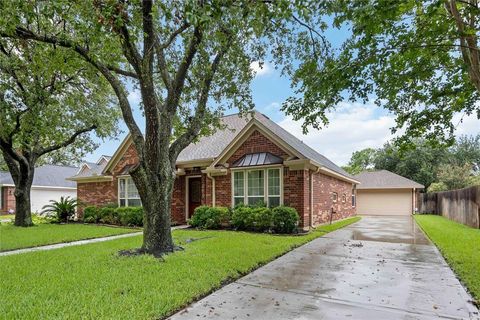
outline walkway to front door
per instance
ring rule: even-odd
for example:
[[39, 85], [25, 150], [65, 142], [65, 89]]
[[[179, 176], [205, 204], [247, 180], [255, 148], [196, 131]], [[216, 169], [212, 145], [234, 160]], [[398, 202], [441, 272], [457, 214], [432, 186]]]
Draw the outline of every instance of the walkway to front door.
[[171, 319], [369, 319], [479, 319], [478, 311], [470, 302], [471, 298], [459, 282], [438, 251], [424, 236], [410, 216], [395, 217], [377, 216], [364, 218], [357, 223], [317, 239], [283, 256], [233, 283], [226, 286], [175, 315]]

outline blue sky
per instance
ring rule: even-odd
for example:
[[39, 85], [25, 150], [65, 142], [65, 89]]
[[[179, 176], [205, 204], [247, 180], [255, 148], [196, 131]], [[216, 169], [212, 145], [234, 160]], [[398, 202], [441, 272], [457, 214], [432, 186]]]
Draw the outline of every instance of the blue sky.
[[[251, 85], [254, 101], [257, 110], [267, 115], [274, 121], [302, 140], [313, 148], [339, 165], [347, 164], [352, 152], [369, 147], [376, 148], [381, 146], [393, 137], [389, 129], [395, 125], [395, 118], [384, 109], [378, 107], [371, 102], [363, 103], [351, 103], [347, 102], [339, 104], [336, 110], [328, 114], [330, 124], [321, 130], [310, 130], [307, 135], [302, 135], [301, 123], [294, 122], [291, 118], [285, 116], [279, 109], [283, 101], [293, 94], [289, 79], [280, 76], [279, 72], [270, 64], [266, 63], [263, 69], [259, 69], [257, 65], [252, 65], [252, 69], [256, 70], [257, 74]], [[101, 155], [112, 155], [128, 132], [123, 122], [121, 126], [124, 132], [118, 138], [100, 141], [100, 147], [94, 152], [86, 156], [85, 160], [96, 162]], [[464, 118], [462, 123], [458, 126], [456, 134], [476, 134], [480, 132], [480, 121], [473, 116]], [[346, 28], [339, 30], [330, 28], [326, 34], [334, 47], [338, 46], [349, 34]], [[129, 98], [132, 104], [136, 107], [135, 116], [142, 127], [144, 123], [141, 113], [138, 109], [139, 96], [138, 92], [131, 90]], [[235, 112], [235, 110], [230, 110], [226, 114]], [[457, 121], [461, 118], [459, 114]]]

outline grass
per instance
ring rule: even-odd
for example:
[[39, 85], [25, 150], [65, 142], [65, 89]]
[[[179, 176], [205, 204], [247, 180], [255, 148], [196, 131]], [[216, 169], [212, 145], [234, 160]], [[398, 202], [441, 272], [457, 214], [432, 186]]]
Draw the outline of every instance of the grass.
[[475, 298], [478, 303], [480, 301], [480, 230], [469, 227], [452, 221], [440, 216], [428, 215], [415, 215], [415, 219], [420, 226], [428, 236], [437, 246], [451, 267]]
[[15, 218], [15, 215], [13, 214], [7, 214], [5, 215], [0, 215], [0, 220], [8, 220], [6, 219], [10, 220]]
[[13, 226], [12, 224], [4, 224], [0, 225], [0, 251], [5, 251], [22, 248], [32, 247], [50, 244], [80, 240], [127, 233], [139, 231], [138, 229], [124, 228], [120, 228], [104, 226], [77, 224], [51, 224], [44, 223], [26, 228]]
[[[119, 250], [135, 248], [141, 245], [141, 236], [48, 251], [9, 256], [0, 258], [1, 281], [0, 296], [4, 297], [0, 306], [0, 314], [9, 319], [156, 319], [165, 317], [182, 307], [218, 288], [227, 282], [239, 277], [296, 247], [337, 228], [356, 222], [360, 218], [352, 218], [304, 235], [283, 236], [242, 232], [219, 231], [174, 230], [173, 235], [176, 242], [186, 249], [167, 256], [161, 261], [150, 256], [121, 257], [117, 254]], [[186, 239], [198, 239], [190, 242]]]

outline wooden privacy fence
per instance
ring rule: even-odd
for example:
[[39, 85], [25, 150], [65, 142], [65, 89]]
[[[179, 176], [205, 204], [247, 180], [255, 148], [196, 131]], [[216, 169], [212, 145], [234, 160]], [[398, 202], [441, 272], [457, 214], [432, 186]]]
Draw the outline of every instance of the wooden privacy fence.
[[467, 188], [449, 191], [433, 193], [423, 193], [418, 195], [418, 204], [417, 206], [419, 213], [425, 213], [441, 215], [449, 219], [468, 226], [476, 228], [480, 228], [480, 186], [476, 186]]

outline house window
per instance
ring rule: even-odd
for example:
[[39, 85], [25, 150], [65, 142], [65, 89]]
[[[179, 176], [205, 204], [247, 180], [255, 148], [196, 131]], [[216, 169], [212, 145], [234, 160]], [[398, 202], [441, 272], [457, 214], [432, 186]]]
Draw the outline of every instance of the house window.
[[332, 198], [333, 202], [337, 202], [338, 198], [338, 194], [335, 192], [332, 193]]
[[346, 203], [346, 195], [344, 192], [342, 195], [342, 203]]
[[137, 206], [141, 206], [141, 201], [136, 187], [131, 177], [119, 178], [119, 206], [123, 207], [128, 206], [126, 207]]
[[233, 171], [233, 205], [245, 204], [252, 205], [265, 204], [270, 207], [280, 206], [281, 202], [281, 168], [271, 168], [269, 169], [249, 170]]
[[356, 197], [354, 193], [352, 191], [352, 207], [355, 207], [356, 205]]
[[252, 171], [248, 171], [248, 179], [247, 183], [248, 197], [248, 205], [255, 205], [264, 202], [265, 196], [265, 187], [264, 182], [265, 184], [264, 170], [256, 170]]
[[268, 202], [267, 202], [269, 207], [275, 207], [280, 205], [281, 194], [280, 181], [280, 169], [269, 169], [267, 170], [268, 174]]
[[243, 171], [235, 171], [234, 174], [233, 195], [234, 193], [234, 206], [236, 206], [244, 203], [245, 193], [245, 184], [244, 177], [245, 175]]

